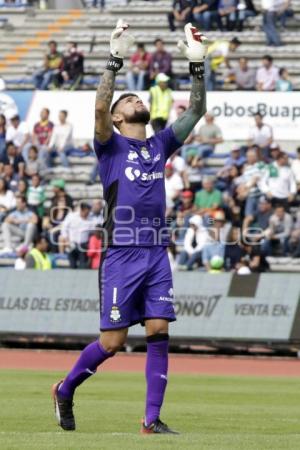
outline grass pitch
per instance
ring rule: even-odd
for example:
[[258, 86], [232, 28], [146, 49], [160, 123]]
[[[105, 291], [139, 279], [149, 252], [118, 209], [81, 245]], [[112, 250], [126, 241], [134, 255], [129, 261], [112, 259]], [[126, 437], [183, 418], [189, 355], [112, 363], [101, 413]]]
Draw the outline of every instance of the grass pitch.
[[0, 450], [93, 450], [156, 450], [177, 448], [175, 450], [255, 450], [300, 449], [300, 379], [190, 376], [171, 375], [165, 404], [161, 418], [183, 434], [179, 436], [139, 436], [139, 421], [143, 414], [145, 387], [143, 375], [133, 374], [99, 373], [83, 385], [77, 392], [75, 410], [77, 425], [77, 432], [62, 432], [55, 422], [52, 403], [49, 396], [51, 384], [62, 377], [62, 373], [21, 371], [0, 371]]

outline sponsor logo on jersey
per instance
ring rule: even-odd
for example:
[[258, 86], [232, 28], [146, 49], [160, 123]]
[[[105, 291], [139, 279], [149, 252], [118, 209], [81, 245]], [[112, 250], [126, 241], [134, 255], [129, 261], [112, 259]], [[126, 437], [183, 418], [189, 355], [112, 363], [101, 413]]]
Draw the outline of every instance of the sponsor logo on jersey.
[[173, 288], [171, 287], [168, 291], [168, 295], [170, 296], [161, 296], [159, 297], [159, 301], [173, 302], [174, 292]]
[[139, 178], [143, 181], [151, 181], [164, 178], [164, 174], [165, 173], [161, 172], [141, 173], [140, 170], [136, 169], [132, 167], [127, 167], [125, 170], [125, 174], [127, 178], [131, 181], [133, 181]]
[[156, 162], [160, 161], [161, 157], [161, 154], [160, 153], [158, 154], [154, 157], [153, 161]]

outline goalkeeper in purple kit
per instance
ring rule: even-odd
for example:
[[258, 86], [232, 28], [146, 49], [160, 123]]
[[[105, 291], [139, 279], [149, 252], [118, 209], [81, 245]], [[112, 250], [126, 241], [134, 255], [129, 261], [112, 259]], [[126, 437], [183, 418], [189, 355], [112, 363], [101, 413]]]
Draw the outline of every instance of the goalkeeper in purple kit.
[[187, 46], [180, 40], [177, 47], [189, 59], [189, 69], [193, 79], [189, 108], [175, 122], [172, 126], [147, 139], [146, 127], [150, 119], [149, 111], [135, 93], [125, 93], [111, 106], [115, 85], [116, 74], [123, 67], [123, 60], [133, 43], [127, 24], [120, 19], [111, 37], [110, 48], [111, 54], [97, 91], [95, 110], [95, 134], [94, 147], [99, 163], [99, 168], [107, 209], [107, 215], [104, 227], [106, 249], [102, 257], [99, 273], [100, 309], [100, 338], [86, 347], [66, 378], [53, 386], [52, 390], [58, 424], [65, 430], [75, 430], [75, 421], [73, 411], [73, 397], [76, 388], [97, 371], [98, 366], [111, 357], [125, 344], [129, 327], [138, 323], [145, 324], [147, 347], [146, 374], [147, 388], [145, 412], [141, 429], [141, 433], [167, 433], [178, 434], [161, 421], [160, 413], [167, 384], [168, 360], [169, 322], [176, 320], [174, 312], [172, 277], [167, 252], [169, 235], [165, 220], [165, 200], [164, 171], [165, 163], [172, 153], [182, 145], [206, 110], [206, 96], [204, 84], [204, 61], [207, 43], [206, 38], [189, 23], [185, 27]]

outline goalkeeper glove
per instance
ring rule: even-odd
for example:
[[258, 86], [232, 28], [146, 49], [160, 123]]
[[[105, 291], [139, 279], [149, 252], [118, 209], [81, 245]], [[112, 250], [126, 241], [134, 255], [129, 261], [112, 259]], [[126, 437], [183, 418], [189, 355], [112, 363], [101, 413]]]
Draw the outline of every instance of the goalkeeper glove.
[[184, 28], [187, 42], [187, 46], [182, 40], [178, 41], [177, 46], [182, 54], [190, 61], [190, 67], [189, 65], [191, 75], [196, 76], [201, 80], [204, 76], [204, 64], [205, 56], [207, 51], [207, 47], [209, 43], [208, 39], [196, 28], [190, 23], [187, 23]]
[[122, 68], [123, 64], [123, 59], [127, 54], [130, 48], [134, 42], [134, 38], [126, 31], [129, 26], [126, 22], [121, 19], [119, 19], [115, 28], [111, 35], [110, 44], [110, 54], [111, 52], [110, 58], [107, 63], [106, 69], [117, 72]]

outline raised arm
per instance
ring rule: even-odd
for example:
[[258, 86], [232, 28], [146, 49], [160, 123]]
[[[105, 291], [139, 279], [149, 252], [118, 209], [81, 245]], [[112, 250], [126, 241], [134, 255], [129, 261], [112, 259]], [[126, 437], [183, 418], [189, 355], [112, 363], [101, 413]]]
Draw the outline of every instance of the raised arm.
[[104, 143], [111, 137], [113, 130], [113, 125], [110, 108], [114, 93], [116, 73], [123, 67], [123, 59], [134, 42], [134, 38], [127, 33], [128, 25], [121, 18], [117, 24], [115, 29], [112, 33], [110, 43], [110, 57], [97, 90], [95, 108], [95, 137], [99, 142]]
[[178, 47], [182, 53], [186, 56], [190, 63], [189, 69], [191, 74], [193, 77], [189, 108], [175, 121], [172, 127], [177, 138], [180, 142], [184, 142], [206, 111], [206, 95], [204, 75], [204, 61], [208, 40], [190, 23], [185, 26], [185, 32], [188, 45], [187, 47], [181, 40], [178, 44]]
[[191, 93], [190, 98], [190, 104], [188, 109], [173, 123], [172, 127], [177, 138], [180, 142], [184, 142], [206, 111], [206, 96], [205, 83], [204, 78], [200, 79], [195, 76], [193, 78]]
[[115, 78], [116, 74], [112, 71], [106, 69], [103, 74], [102, 78], [99, 84], [96, 95], [95, 112], [95, 136], [96, 140], [102, 143], [106, 142], [111, 137], [113, 130], [113, 124], [110, 111], [110, 108], [114, 92], [115, 84]]

